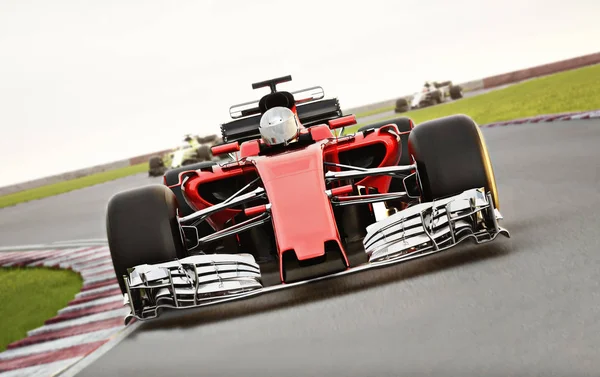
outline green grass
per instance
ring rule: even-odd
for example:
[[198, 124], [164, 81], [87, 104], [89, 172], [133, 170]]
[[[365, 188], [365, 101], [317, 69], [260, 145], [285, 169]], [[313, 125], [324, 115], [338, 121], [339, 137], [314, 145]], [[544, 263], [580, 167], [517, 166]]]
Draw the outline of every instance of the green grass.
[[[412, 111], [378, 119], [378, 121], [392, 119], [399, 116], [407, 116], [414, 120], [416, 124], [429, 120], [455, 114], [465, 114], [471, 117], [479, 124], [510, 120], [543, 114], [551, 114], [575, 111], [586, 111], [600, 109], [600, 64], [559, 73], [535, 79], [481, 95], [427, 108]], [[348, 129], [346, 133], [350, 133], [366, 124], [359, 124]]]
[[71, 271], [40, 268], [0, 268], [0, 319], [0, 352], [4, 351], [8, 344], [26, 337], [28, 331], [44, 325], [44, 321], [56, 315], [57, 311], [65, 307], [75, 296], [80, 291], [82, 284], [82, 278], [76, 273]]
[[0, 208], [14, 205], [20, 203], [43, 198], [94, 185], [143, 172], [147, 172], [148, 168], [148, 162], [98, 173], [87, 176], [35, 188], [6, 195], [0, 197]]

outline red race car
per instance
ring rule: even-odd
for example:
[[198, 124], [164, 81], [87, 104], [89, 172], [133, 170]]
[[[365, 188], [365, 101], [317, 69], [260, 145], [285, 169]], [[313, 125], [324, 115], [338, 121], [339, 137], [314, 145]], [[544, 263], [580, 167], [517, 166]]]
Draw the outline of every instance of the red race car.
[[164, 185], [151, 185], [118, 193], [110, 199], [107, 211], [107, 236], [114, 266], [125, 301], [132, 311], [124, 320], [156, 318], [161, 308], [188, 308], [227, 302], [313, 281], [406, 261], [446, 250], [467, 239], [480, 243], [492, 241], [500, 234], [510, 237], [509, 232], [499, 226], [498, 195], [491, 162], [479, 127], [468, 116], [458, 115], [425, 122], [416, 127], [408, 117], [362, 127], [352, 134], [342, 136], [344, 127], [356, 124], [354, 115], [343, 115], [337, 99], [324, 99], [323, 88], [315, 87], [295, 92], [278, 91], [276, 85], [291, 80], [291, 75], [253, 84], [254, 89], [269, 87], [271, 91], [258, 100], [229, 108], [232, 121], [221, 125], [223, 144], [211, 147], [214, 155], [231, 155], [228, 161], [205, 162], [169, 171], [164, 175]]

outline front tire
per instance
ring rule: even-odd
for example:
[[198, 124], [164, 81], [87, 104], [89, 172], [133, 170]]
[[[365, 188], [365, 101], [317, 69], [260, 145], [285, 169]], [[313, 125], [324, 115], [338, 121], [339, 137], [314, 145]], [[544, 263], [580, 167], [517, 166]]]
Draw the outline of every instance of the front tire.
[[185, 257], [187, 253], [184, 246], [181, 232], [176, 215], [177, 203], [174, 193], [163, 185], [152, 185], [125, 191], [114, 195], [109, 201], [107, 209], [106, 224], [108, 243], [115, 271], [122, 293], [127, 293], [123, 275], [127, 275], [127, 269], [143, 264], [153, 264], [165, 262]]
[[499, 202], [494, 173], [485, 141], [479, 127], [470, 117], [463, 115], [455, 115], [422, 123], [414, 128], [410, 134], [408, 142], [409, 146], [409, 153], [415, 157], [424, 201], [431, 201], [459, 194], [466, 190], [482, 187], [491, 192], [495, 207], [499, 209]]

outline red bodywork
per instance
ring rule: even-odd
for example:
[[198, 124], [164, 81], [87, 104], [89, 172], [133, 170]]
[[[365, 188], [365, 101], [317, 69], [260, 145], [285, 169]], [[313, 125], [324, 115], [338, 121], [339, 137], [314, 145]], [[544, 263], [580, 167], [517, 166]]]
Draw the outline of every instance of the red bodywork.
[[[347, 266], [348, 260], [341, 241], [331, 203], [326, 191], [336, 187], [327, 186], [324, 177], [326, 170], [340, 171], [337, 167], [325, 166], [324, 162], [340, 163], [339, 157], [342, 153], [379, 144], [386, 150], [378, 166], [390, 166], [398, 164], [401, 153], [401, 145], [397, 136], [399, 132], [394, 124], [382, 127], [364, 135], [363, 133], [337, 138], [332, 133], [331, 128], [338, 128], [339, 124], [329, 125], [325, 124], [302, 129], [301, 133], [310, 133], [314, 143], [301, 147], [270, 155], [260, 155], [260, 140], [247, 141], [238, 146], [240, 159], [222, 166], [216, 165], [207, 171], [201, 170], [197, 171], [183, 183], [183, 190], [190, 204], [198, 210], [214, 205], [199, 193], [202, 186], [220, 180], [247, 175], [245, 181], [250, 182], [256, 175], [260, 177], [271, 207], [272, 222], [281, 269], [282, 254], [293, 249], [298, 260], [303, 261], [324, 255], [324, 246], [326, 242], [336, 242], [342, 251]], [[210, 216], [207, 220], [215, 230], [223, 229], [232, 218], [242, 210], [227, 209]], [[377, 176], [361, 179], [356, 185], [376, 188], [381, 193], [387, 192], [392, 178], [388, 176]], [[263, 204], [244, 210], [247, 216], [254, 216], [267, 210]], [[338, 187], [336, 194], [345, 195], [350, 193], [349, 187]], [[395, 132], [387, 132], [390, 128]]]

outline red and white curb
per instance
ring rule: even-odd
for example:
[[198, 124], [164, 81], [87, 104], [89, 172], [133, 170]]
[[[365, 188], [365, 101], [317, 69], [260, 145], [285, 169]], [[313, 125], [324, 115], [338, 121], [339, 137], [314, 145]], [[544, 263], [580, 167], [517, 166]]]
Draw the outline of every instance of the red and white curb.
[[571, 112], [565, 113], [540, 115], [518, 119], [510, 120], [509, 121], [495, 122], [483, 125], [480, 127], [492, 127], [521, 124], [530, 123], [550, 122], [561, 121], [578, 120], [595, 119], [600, 118], [600, 110], [594, 110], [590, 111]]
[[75, 369], [76, 364], [88, 364], [91, 358], [105, 352], [137, 327], [138, 323], [134, 321], [128, 326], [124, 326], [124, 318], [129, 309], [123, 305], [123, 299], [117, 282], [108, 247], [96, 246], [62, 248], [7, 252], [0, 253], [0, 267], [43, 267], [74, 270], [83, 277], [83, 286], [81, 290], [65, 308], [59, 310], [55, 316], [46, 320], [44, 326], [28, 331], [26, 338], [11, 343], [4, 352], [0, 352], [0, 377], [10, 377], [33, 376], [39, 377], [52, 376]]

